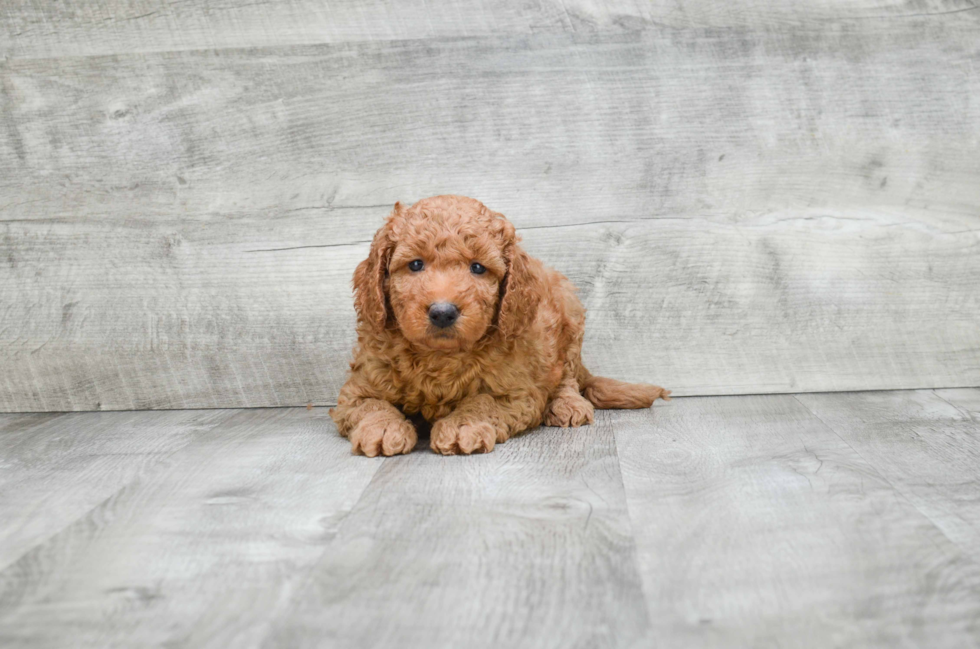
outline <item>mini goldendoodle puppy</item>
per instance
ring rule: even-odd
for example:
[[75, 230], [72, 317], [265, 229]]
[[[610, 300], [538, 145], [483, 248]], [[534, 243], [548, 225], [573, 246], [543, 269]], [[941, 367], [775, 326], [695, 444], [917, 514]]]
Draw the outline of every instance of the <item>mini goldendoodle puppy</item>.
[[353, 277], [358, 339], [350, 375], [330, 413], [341, 434], [350, 439], [353, 452], [370, 456], [409, 453], [417, 442], [416, 427], [406, 414], [420, 424], [431, 423], [431, 449], [443, 454], [490, 452], [494, 445], [538, 425], [572, 427], [594, 422], [594, 408], [646, 408], [659, 397], [669, 401], [669, 391], [657, 386], [627, 383], [591, 375], [580, 360], [586, 313], [570, 280], [524, 253], [511, 222], [472, 198], [448, 195], [424, 199], [407, 208], [398, 203], [373, 240], [368, 258], [359, 264]]

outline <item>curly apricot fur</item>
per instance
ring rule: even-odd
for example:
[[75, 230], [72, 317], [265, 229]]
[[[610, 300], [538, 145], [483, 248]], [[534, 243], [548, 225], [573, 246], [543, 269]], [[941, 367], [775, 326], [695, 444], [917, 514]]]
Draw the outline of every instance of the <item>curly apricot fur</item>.
[[[511, 437], [541, 424], [567, 427], [593, 423], [593, 407], [648, 408], [657, 397], [669, 400], [669, 391], [657, 386], [625, 383], [591, 375], [580, 360], [586, 313], [570, 280], [531, 257], [521, 248], [514, 226], [504, 217], [471, 198], [448, 195], [424, 199], [407, 208], [398, 203], [374, 237], [368, 258], [359, 264], [353, 277], [358, 340], [350, 375], [340, 394], [337, 407], [329, 411], [341, 434], [351, 439], [353, 452], [367, 455], [408, 453], [416, 443], [415, 428], [406, 416], [420, 415], [432, 425], [431, 448], [442, 454], [488, 452]], [[460, 318], [450, 328], [438, 329], [428, 322], [428, 306], [437, 301], [451, 302], [459, 308]], [[482, 275], [470, 271], [474, 261], [487, 269]], [[422, 271], [408, 268], [412, 260], [423, 260]]]

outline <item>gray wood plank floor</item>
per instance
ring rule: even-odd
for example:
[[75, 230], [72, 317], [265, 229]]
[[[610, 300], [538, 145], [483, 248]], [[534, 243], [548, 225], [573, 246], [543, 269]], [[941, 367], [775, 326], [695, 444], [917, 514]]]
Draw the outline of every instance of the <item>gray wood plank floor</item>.
[[499, 0], [450, 0], [435, 10], [424, 0], [347, 0], [326, 5], [309, 0], [282, 0], [274, 3], [249, 0], [213, 0], [207, 3], [188, 3], [177, 0], [107, 0], [70, 6], [26, 0], [4, 0], [0, 28], [0, 57], [49, 57], [139, 53], [143, 52], [385, 40], [470, 38], [490, 35], [576, 32], [590, 34], [599, 31], [629, 33], [660, 26], [673, 29], [710, 28], [782, 28], [802, 26], [881, 24], [916, 21], [976, 24], [980, 17], [970, 0], [813, 0], [806, 2], [759, 0], [729, 0], [725, 2], [679, 2], [675, 0], [534, 0], [530, 2], [503, 2]]
[[489, 456], [443, 458], [424, 450], [392, 459], [353, 457], [322, 409], [233, 410], [0, 415], [0, 645], [7, 647], [167, 646], [172, 647], [386, 647], [875, 646], [980, 647], [980, 389], [953, 390], [682, 398], [647, 411], [599, 412], [595, 427], [573, 430], [544, 428], [503, 444]]

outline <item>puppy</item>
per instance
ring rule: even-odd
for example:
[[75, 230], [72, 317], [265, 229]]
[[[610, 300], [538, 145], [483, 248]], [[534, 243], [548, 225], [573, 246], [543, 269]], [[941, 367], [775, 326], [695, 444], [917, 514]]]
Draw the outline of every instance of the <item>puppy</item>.
[[594, 422], [594, 408], [648, 408], [658, 397], [669, 401], [669, 391], [654, 385], [627, 383], [591, 375], [580, 360], [586, 313], [569, 279], [525, 254], [511, 222], [472, 198], [447, 195], [424, 199], [407, 208], [398, 203], [373, 240], [368, 258], [358, 265], [353, 277], [358, 340], [348, 379], [330, 413], [341, 434], [351, 439], [352, 452], [371, 456], [409, 453], [417, 443], [417, 428], [405, 415], [431, 423], [431, 449], [442, 454], [489, 452], [498, 443], [538, 425], [574, 427]]

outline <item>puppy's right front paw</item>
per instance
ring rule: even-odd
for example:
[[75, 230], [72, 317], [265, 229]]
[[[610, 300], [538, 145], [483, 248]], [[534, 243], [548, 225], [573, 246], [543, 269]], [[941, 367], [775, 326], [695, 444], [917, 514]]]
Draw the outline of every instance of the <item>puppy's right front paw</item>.
[[352, 447], [352, 453], [374, 457], [380, 454], [387, 456], [408, 453], [413, 449], [417, 441], [417, 434], [413, 425], [402, 417], [393, 417], [390, 413], [382, 412], [374, 412], [365, 416], [349, 435]]

